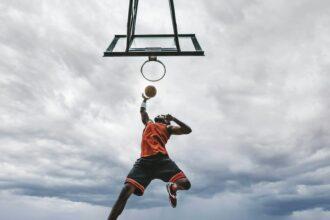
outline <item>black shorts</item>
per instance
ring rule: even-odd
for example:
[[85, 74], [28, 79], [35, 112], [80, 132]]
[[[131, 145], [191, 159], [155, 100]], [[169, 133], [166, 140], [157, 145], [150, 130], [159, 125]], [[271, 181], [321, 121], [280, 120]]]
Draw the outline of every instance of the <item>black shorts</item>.
[[130, 183], [136, 187], [134, 194], [141, 196], [143, 195], [144, 191], [153, 179], [160, 179], [166, 182], [174, 182], [182, 178], [186, 178], [185, 174], [181, 171], [177, 165], [166, 155], [159, 153], [159, 154], [151, 156], [138, 159], [129, 173], [126, 179], [125, 183]]

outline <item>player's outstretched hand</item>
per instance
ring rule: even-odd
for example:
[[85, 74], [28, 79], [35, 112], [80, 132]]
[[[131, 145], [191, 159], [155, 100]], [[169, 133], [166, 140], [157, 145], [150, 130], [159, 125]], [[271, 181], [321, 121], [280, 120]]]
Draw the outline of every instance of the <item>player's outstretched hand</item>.
[[150, 99], [151, 98], [147, 97], [142, 93], [142, 97], [144, 101], [146, 101]]

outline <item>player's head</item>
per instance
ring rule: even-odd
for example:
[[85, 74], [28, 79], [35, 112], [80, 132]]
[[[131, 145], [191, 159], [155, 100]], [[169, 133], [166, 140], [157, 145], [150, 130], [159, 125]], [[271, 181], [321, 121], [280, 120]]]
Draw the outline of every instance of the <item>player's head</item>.
[[154, 120], [156, 123], [160, 123], [168, 125], [170, 125], [170, 121], [167, 120], [165, 115], [159, 115], [155, 117]]

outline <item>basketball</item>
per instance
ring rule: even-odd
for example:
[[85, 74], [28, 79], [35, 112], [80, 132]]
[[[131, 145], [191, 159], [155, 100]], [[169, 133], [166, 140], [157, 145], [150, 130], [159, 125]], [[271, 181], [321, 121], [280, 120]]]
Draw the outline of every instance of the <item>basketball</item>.
[[145, 95], [150, 98], [154, 97], [156, 95], [157, 91], [155, 87], [151, 85], [150, 85], [146, 87], [145, 90]]

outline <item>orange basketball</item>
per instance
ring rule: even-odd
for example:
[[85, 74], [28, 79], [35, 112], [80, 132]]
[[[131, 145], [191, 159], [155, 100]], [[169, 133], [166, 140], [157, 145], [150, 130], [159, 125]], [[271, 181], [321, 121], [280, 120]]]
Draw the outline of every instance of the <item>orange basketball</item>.
[[146, 87], [145, 90], [145, 95], [150, 98], [154, 97], [156, 95], [157, 91], [155, 87], [151, 85], [150, 85]]

